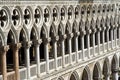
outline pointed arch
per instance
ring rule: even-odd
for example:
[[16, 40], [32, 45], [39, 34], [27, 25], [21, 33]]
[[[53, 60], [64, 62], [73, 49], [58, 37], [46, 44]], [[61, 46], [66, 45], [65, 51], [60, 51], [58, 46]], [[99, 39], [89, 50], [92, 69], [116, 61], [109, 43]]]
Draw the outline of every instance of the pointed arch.
[[44, 24], [41, 29], [40, 32], [40, 38], [48, 38], [48, 29], [46, 25]]
[[49, 33], [49, 37], [52, 36], [56, 36], [56, 27], [54, 23], [50, 26]]
[[100, 80], [98, 79], [102, 77], [101, 70], [99, 62], [98, 62], [94, 65], [93, 74], [93, 80]]
[[37, 40], [39, 36], [38, 37], [38, 32], [36, 27], [32, 27], [30, 35], [30, 40]]
[[102, 71], [103, 75], [110, 73], [110, 63], [108, 58], [107, 57], [104, 61], [103, 66], [103, 70]]
[[69, 78], [69, 80], [79, 80], [79, 76], [77, 72], [75, 71], [73, 71]]
[[58, 32], [57, 30], [58, 35], [63, 35], [64, 33], [64, 27], [62, 23], [60, 23], [58, 27]]
[[65, 27], [65, 33], [68, 34], [72, 32], [71, 25], [68, 21]]
[[60, 78], [59, 76], [57, 80], [64, 80], [63, 77], [60, 76]]
[[117, 70], [118, 68], [118, 60], [116, 54], [115, 54], [112, 59], [111, 64], [111, 71]]
[[91, 80], [91, 75], [90, 70], [88, 66], [86, 66], [83, 71], [82, 76], [82, 80]]

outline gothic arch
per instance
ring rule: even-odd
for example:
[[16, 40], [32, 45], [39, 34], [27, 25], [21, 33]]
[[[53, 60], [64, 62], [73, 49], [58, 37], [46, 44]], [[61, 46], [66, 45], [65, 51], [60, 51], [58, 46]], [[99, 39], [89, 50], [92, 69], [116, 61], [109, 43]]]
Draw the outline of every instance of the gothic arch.
[[77, 72], [75, 71], [73, 72], [72, 73], [69, 78], [69, 80], [79, 80], [79, 76]]
[[[20, 32], [19, 35], [19, 41], [27, 41], [29, 40], [28, 35], [28, 34], [27, 30], [23, 27]], [[21, 37], [21, 35], [22, 35], [22, 36]], [[23, 39], [24, 39], [25, 40], [23, 40]]]
[[90, 70], [88, 66], [86, 66], [83, 71], [82, 75], [82, 79], [80, 80], [91, 80], [91, 75]]
[[38, 39], [38, 32], [36, 27], [32, 27], [30, 34], [30, 39], [33, 40], [33, 39], [36, 40]]
[[63, 77], [60, 76], [60, 78], [59, 76], [57, 80], [64, 80]]
[[50, 35], [55, 36], [56, 36], [56, 28], [55, 24], [53, 24], [50, 26], [49, 33], [49, 38], [50, 36]]
[[64, 33], [64, 28], [62, 23], [60, 23], [58, 27], [57, 34], [59, 35], [63, 35]]
[[107, 57], [104, 61], [103, 65], [103, 69], [102, 72], [104, 76], [105, 76], [105, 75], [110, 73], [110, 63], [108, 58]]
[[13, 42], [11, 43], [16, 43], [17, 41], [17, 36], [15, 30], [11, 28], [9, 32], [8, 31], [7, 39], [7, 43], [11, 42], [9, 43]]
[[113, 71], [117, 69], [118, 67], [118, 60], [116, 54], [115, 54], [112, 59], [111, 64], [111, 71]]
[[65, 27], [65, 33], [68, 32], [66, 33], [71, 33], [72, 31], [70, 22], [67, 22], [67, 23]]
[[73, 31], [78, 32], [79, 30], [79, 29], [78, 25], [76, 21], [75, 20], [72, 26], [72, 32], [75, 32]]
[[99, 78], [101, 78], [102, 73], [101, 75], [101, 70], [99, 62], [98, 62], [94, 65], [93, 74], [93, 80], [99, 80]]
[[[44, 35], [44, 38], [48, 38], [48, 29], [46, 25], [44, 25], [41, 27], [40, 33], [40, 37], [41, 39]], [[43, 36], [42, 37], [42, 35], [43, 35]]]

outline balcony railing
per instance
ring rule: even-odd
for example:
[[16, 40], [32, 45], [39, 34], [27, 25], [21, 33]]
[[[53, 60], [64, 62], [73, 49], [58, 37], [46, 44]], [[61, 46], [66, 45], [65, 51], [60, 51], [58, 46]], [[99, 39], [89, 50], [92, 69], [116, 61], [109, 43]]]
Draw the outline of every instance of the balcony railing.
[[2, 75], [0, 75], [0, 80], [4, 80], [2, 78]]
[[15, 80], [15, 71], [11, 71], [13, 72], [8, 72], [7, 75], [7, 80]]
[[27, 71], [26, 70], [28, 69], [25, 68], [23, 68], [19, 70], [20, 74], [20, 80], [26, 79], [27, 77]]

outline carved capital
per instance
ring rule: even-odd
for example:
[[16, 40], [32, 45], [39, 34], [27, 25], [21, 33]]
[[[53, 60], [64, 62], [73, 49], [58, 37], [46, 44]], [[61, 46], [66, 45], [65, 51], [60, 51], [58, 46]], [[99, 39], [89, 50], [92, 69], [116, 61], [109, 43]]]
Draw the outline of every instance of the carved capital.
[[51, 38], [44, 38], [43, 41], [45, 44], [49, 43], [51, 40]]
[[67, 35], [70, 40], [73, 36], [73, 33], [71, 33]]
[[37, 40], [36, 40], [33, 42], [34, 46], [39, 45], [43, 42], [42, 41], [41, 39]]
[[10, 47], [14, 50], [20, 50], [18, 49], [22, 46], [21, 43], [15, 43], [17, 44], [12, 44]]
[[0, 48], [0, 52], [1, 54], [8, 51], [9, 50], [9, 46], [7, 45], [5, 46], [1, 46]]
[[24, 42], [23, 45], [25, 47], [30, 48], [32, 44], [32, 41], [26, 41], [28, 42]]

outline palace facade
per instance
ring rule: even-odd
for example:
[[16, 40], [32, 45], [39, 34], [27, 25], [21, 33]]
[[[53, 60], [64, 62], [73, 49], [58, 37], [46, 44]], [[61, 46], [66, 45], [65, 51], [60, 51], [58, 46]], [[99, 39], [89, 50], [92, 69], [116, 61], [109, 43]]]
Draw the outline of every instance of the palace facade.
[[37, 0], [1, 0], [0, 3], [0, 80], [119, 80], [120, 74], [120, 4], [119, 0], [97, 0], [93, 1], [87, 0], [89, 1], [80, 0], [82, 1], [74, 0], [52, 0], [54, 1], [47, 0], [43, 1]]

